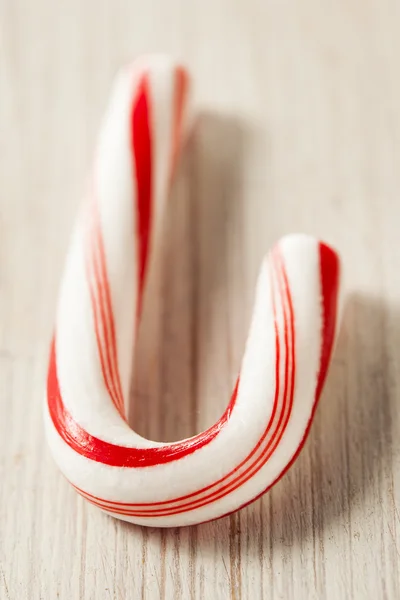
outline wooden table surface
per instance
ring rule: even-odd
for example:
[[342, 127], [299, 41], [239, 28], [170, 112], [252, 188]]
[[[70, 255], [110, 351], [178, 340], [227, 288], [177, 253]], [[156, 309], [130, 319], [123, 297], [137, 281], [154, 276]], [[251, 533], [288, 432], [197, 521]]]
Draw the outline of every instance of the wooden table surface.
[[[278, 600], [400, 599], [400, 36], [400, 3], [396, 0], [158, 0], [59, 0], [0, 0], [0, 598], [6, 600], [67, 599]], [[195, 81], [194, 98], [199, 117], [181, 166], [166, 226], [162, 268], [141, 334], [141, 350], [132, 397], [134, 423], [140, 433], [157, 440], [177, 440], [209, 426], [223, 411], [239, 368], [261, 257], [281, 234], [298, 231], [313, 233], [340, 249], [345, 271], [345, 305], [339, 342], [310, 438], [294, 467], [269, 494], [238, 514], [210, 524], [166, 531], [132, 526], [105, 516], [78, 497], [55, 468], [46, 446], [42, 421], [47, 356], [63, 262], [113, 76], [120, 65], [149, 50], [172, 53], [186, 61]]]

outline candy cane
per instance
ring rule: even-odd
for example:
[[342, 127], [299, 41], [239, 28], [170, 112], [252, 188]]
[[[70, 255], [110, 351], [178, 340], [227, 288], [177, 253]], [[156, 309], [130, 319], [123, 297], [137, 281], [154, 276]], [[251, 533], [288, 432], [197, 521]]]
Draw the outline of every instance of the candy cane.
[[58, 466], [80, 495], [112, 516], [143, 525], [160, 526], [186, 525], [221, 517], [253, 501], [273, 485], [294, 462], [307, 436], [327, 371], [336, 332], [339, 265], [336, 253], [324, 244], [304, 234], [283, 237], [262, 263], [256, 291], [254, 310], [240, 372], [229, 405], [217, 423], [199, 435], [171, 444], [151, 442], [130, 429], [126, 417], [135, 338], [149, 262], [168, 198], [171, 177], [182, 137], [188, 84], [186, 71], [167, 57], [148, 57], [141, 59], [119, 74], [101, 133], [87, 199], [74, 233], [62, 282], [54, 337], [51, 347], [45, 415], [47, 438]]

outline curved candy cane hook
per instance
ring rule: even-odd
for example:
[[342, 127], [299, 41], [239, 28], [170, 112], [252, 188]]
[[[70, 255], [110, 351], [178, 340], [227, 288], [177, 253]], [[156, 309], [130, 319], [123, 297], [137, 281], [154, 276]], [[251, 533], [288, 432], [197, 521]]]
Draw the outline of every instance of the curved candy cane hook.
[[119, 74], [101, 133], [89, 194], [73, 237], [60, 292], [57, 318], [49, 365], [45, 418], [48, 441], [59, 468], [80, 494], [111, 515], [143, 525], [160, 526], [186, 525], [217, 518], [246, 505], [272, 486], [292, 464], [305, 441], [327, 371], [336, 332], [339, 264], [335, 251], [311, 237], [299, 234], [282, 238], [262, 263], [257, 286], [254, 310], [239, 377], [227, 409], [216, 424], [199, 435], [172, 444], [158, 443], [142, 438], [127, 425], [126, 417], [135, 334], [140, 313], [149, 256], [167, 201], [171, 175], [181, 141], [188, 82], [186, 71], [167, 57], [146, 57]]

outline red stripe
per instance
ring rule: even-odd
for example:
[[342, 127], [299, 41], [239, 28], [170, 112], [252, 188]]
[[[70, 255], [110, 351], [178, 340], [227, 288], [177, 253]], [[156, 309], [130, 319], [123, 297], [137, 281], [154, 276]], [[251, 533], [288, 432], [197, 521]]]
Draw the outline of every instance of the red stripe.
[[[92, 258], [94, 266], [96, 270], [96, 281], [99, 297], [102, 301], [103, 309], [102, 316], [104, 329], [106, 337], [106, 348], [110, 369], [111, 379], [115, 392], [116, 399], [119, 405], [121, 414], [124, 414], [124, 402], [120, 377], [114, 317], [111, 298], [110, 286], [107, 273], [105, 253], [98, 208], [94, 201], [95, 233], [95, 237], [93, 240], [93, 253]], [[96, 249], [98, 254], [98, 264], [100, 271], [97, 270]]]
[[[95, 332], [101, 367], [104, 382], [110, 397], [119, 412], [120, 412], [120, 404], [112, 386], [111, 375], [111, 367], [109, 357], [107, 351], [108, 346], [107, 339], [107, 332], [104, 328], [105, 317], [101, 294], [100, 296], [97, 281], [98, 277], [96, 273], [97, 269], [96, 258], [93, 254], [92, 246], [93, 232], [93, 214], [92, 211], [88, 214], [88, 223], [89, 223], [86, 240], [85, 259], [85, 263], [87, 278], [92, 306]], [[106, 341], [103, 343], [102, 335]], [[90, 204], [89, 210], [93, 207]]]
[[152, 160], [151, 151], [149, 83], [147, 75], [144, 75], [139, 85], [138, 93], [132, 105], [131, 122], [131, 149], [134, 160], [134, 170], [136, 174], [137, 202], [136, 206], [138, 270], [138, 315], [140, 315], [142, 302], [144, 284], [150, 241], [152, 210], [151, 200], [152, 196]]
[[178, 67], [175, 72], [174, 105], [174, 119], [172, 135], [173, 138], [172, 143], [170, 178], [170, 182], [176, 167], [179, 150], [181, 144], [182, 132], [182, 125], [184, 109], [188, 88], [188, 77], [186, 71], [182, 68]]
[[124, 415], [124, 405], [119, 373], [114, 320], [113, 315], [109, 285], [105, 262], [104, 248], [101, 233], [97, 206], [93, 199], [91, 206], [92, 229], [88, 231], [88, 241], [90, 245], [87, 268], [96, 331], [102, 332], [104, 341], [96, 334], [100, 356], [104, 356], [102, 367], [104, 380], [108, 391], [113, 402], [120, 413]]
[[320, 396], [326, 376], [330, 360], [334, 339], [336, 324], [337, 305], [339, 282], [339, 263], [337, 255], [330, 247], [320, 242], [319, 245], [320, 270], [320, 275], [322, 294], [323, 327], [322, 332], [322, 339], [323, 341], [321, 350], [320, 367], [316, 392], [317, 399]]
[[109, 395], [113, 403], [120, 412], [120, 408], [113, 392], [109, 379], [109, 373], [101, 336], [100, 326], [101, 320], [99, 313], [99, 309], [95, 294], [94, 287], [90, 279], [89, 273], [88, 276], [89, 288], [93, 311], [94, 325], [96, 338], [100, 361], [101, 368], [103, 379]]
[[[285, 389], [281, 415], [272, 437], [260, 456], [242, 473], [235, 479], [228, 484], [211, 494], [190, 503], [176, 507], [147, 510], [121, 510], [115, 507], [123, 504], [104, 500], [91, 496], [76, 487], [77, 491], [94, 504], [113, 513], [131, 516], [151, 516], [155, 517], [172, 515], [199, 508], [220, 499], [233, 492], [244, 484], [264, 466], [279, 444], [288, 423], [293, 404], [295, 368], [294, 314], [284, 265], [277, 252], [277, 264], [282, 276], [282, 282], [278, 279], [281, 293], [284, 312], [284, 324], [286, 353], [285, 372]], [[254, 450], [241, 464], [248, 462], [265, 437], [271, 423]], [[288, 384], [289, 361], [287, 359], [290, 351], [292, 367], [290, 384]], [[152, 503], [151, 507], [161, 504], [168, 504], [175, 501]], [[284, 292], [288, 302], [289, 314], [287, 313], [284, 298]], [[146, 504], [124, 504], [126, 506], [146, 506]], [[285, 404], [289, 388], [289, 397], [289, 404]], [[277, 382], [279, 382], [279, 365], [278, 368], [278, 377]], [[241, 465], [231, 472], [236, 472]], [[229, 478], [229, 474], [224, 479]]]
[[187, 440], [171, 445], [153, 448], [135, 448], [116, 445], [97, 438], [86, 431], [75, 421], [66, 408], [62, 401], [57, 374], [56, 355], [56, 342], [54, 337], [51, 347], [47, 385], [47, 391], [49, 412], [54, 425], [60, 436], [75, 452], [92, 460], [116, 467], [146, 467], [170, 462], [187, 456], [209, 443], [214, 439], [225, 425], [229, 418], [236, 401], [239, 380], [236, 385], [229, 404], [225, 412], [217, 423], [204, 432]]

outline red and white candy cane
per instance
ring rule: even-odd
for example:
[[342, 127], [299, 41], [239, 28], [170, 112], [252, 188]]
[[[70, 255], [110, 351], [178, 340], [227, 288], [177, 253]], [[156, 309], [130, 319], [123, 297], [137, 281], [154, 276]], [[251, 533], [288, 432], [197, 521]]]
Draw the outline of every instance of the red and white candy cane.
[[145, 440], [129, 427], [126, 417], [136, 330], [140, 315], [147, 267], [168, 198], [171, 175], [182, 137], [188, 80], [185, 70], [166, 56], [144, 57], [118, 76], [101, 134], [87, 200], [75, 230], [61, 286], [55, 332], [51, 347], [45, 416], [48, 441], [58, 466], [77, 491], [93, 504], [113, 516], [145, 526], [181, 526], [214, 519], [247, 505], [273, 485], [294, 462], [307, 436], [326, 375], [336, 332], [339, 264], [335, 251], [308, 235], [291, 235], [280, 240], [263, 262], [257, 284], [254, 311], [238, 380], [226, 411], [214, 426], [191, 438], [168, 444]]

